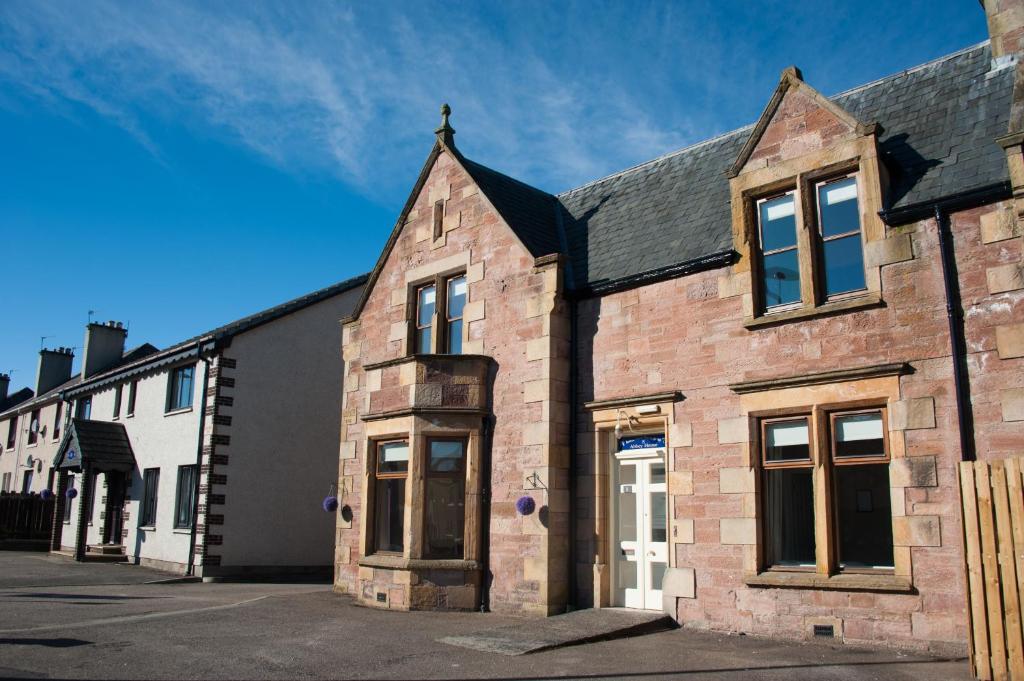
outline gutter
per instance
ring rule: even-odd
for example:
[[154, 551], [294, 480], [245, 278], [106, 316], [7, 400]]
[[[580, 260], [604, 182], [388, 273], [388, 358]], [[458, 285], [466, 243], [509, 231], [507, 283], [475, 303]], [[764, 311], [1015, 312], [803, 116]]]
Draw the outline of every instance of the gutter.
[[204, 365], [204, 374], [200, 405], [196, 457], [196, 470], [193, 493], [192, 524], [190, 535], [189, 553], [186, 572], [186, 576], [193, 576], [195, 565], [195, 552], [197, 533], [199, 499], [200, 495], [200, 483], [202, 475], [202, 460], [207, 402], [208, 398], [207, 393], [209, 383], [210, 367], [210, 356], [203, 354], [201, 345], [202, 341], [196, 341], [196, 354]]
[[729, 249], [679, 263], [620, 278], [589, 285], [569, 293], [575, 299], [582, 299], [600, 296], [640, 287], [663, 281], [731, 265], [737, 257], [737, 252]]
[[888, 226], [895, 226], [935, 217], [935, 211], [938, 206], [946, 213], [964, 210], [1011, 198], [1014, 194], [1010, 182], [1000, 182], [982, 187], [951, 194], [939, 200], [931, 200], [898, 208], [879, 211], [879, 215]]

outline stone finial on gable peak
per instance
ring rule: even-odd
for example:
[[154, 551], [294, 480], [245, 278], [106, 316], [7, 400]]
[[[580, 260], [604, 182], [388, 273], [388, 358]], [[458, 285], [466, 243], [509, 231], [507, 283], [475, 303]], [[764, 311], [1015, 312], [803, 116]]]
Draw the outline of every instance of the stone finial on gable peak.
[[441, 124], [435, 131], [438, 141], [447, 147], [454, 148], [454, 138], [455, 130], [451, 126], [449, 122], [449, 116], [451, 113], [451, 107], [445, 102], [441, 107]]
[[782, 70], [780, 81], [781, 80], [792, 80], [803, 81], [802, 71], [796, 65], [791, 65]]

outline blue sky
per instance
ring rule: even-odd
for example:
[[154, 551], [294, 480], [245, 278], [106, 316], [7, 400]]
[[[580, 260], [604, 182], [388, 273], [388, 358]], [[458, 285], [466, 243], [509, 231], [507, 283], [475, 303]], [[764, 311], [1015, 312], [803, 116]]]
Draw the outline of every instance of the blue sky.
[[0, 371], [14, 370], [14, 385], [33, 384], [41, 335], [49, 346], [81, 346], [87, 315], [130, 323], [129, 344], [167, 344], [372, 268], [431, 144], [441, 101], [451, 103], [457, 144], [467, 156], [549, 191], [561, 191], [755, 120], [787, 64], [799, 65], [807, 81], [829, 95], [985, 40], [985, 18], [978, 3], [965, 0], [881, 2], [869, 11], [859, 2], [545, 2], [343, 3], [59, 2], [8, 0], [0, 4], [0, 224], [5, 323], [0, 338]]

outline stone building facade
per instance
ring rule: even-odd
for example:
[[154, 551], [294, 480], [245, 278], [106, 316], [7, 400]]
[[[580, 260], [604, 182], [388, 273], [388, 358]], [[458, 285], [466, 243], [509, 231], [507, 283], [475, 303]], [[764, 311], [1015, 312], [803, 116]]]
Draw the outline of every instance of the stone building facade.
[[787, 637], [832, 636], [841, 641], [962, 652], [967, 639], [957, 464], [962, 458], [1000, 458], [1024, 452], [1024, 280], [1019, 189], [1024, 182], [1024, 73], [1018, 63], [1024, 3], [987, 2], [993, 40], [830, 98], [820, 94], [794, 69], [785, 70], [758, 123], [553, 197], [466, 159], [458, 150], [445, 112], [437, 140], [342, 337], [345, 358], [335, 588], [376, 607], [487, 609], [543, 616], [581, 607], [663, 608], [684, 626]]

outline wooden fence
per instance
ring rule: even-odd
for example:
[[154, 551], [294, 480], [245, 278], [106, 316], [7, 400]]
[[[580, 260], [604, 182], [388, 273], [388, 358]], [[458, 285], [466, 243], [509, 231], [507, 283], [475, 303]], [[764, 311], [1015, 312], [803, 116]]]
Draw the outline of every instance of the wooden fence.
[[0, 540], [49, 541], [54, 511], [54, 499], [45, 500], [36, 494], [4, 493], [0, 496]]
[[999, 461], [960, 463], [960, 487], [963, 507], [967, 585], [969, 605], [971, 662], [976, 678], [988, 681], [1024, 681], [1024, 640], [1021, 617], [1024, 582], [1024, 459], [1017, 457]]

